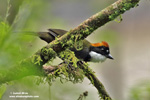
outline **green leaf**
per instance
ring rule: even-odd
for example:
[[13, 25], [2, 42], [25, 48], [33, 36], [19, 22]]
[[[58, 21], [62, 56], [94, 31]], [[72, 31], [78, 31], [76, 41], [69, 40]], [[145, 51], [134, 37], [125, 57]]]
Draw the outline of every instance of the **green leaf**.
[[0, 99], [1, 99], [6, 90], [6, 86], [7, 85], [3, 84], [1, 85], [0, 86]]

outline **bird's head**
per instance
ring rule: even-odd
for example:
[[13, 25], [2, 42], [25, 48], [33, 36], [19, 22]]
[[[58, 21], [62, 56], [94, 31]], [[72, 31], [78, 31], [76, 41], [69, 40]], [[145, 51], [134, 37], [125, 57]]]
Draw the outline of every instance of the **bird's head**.
[[108, 43], [104, 41], [100, 42], [102, 43], [91, 43], [90, 52], [89, 53], [91, 57], [91, 61], [94, 62], [102, 62], [106, 60], [106, 58], [113, 59], [113, 57], [111, 56]]

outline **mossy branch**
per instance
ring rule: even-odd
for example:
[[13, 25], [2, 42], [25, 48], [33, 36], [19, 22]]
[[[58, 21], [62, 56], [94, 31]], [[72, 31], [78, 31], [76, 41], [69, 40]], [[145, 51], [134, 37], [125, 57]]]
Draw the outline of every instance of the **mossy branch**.
[[101, 100], [112, 100], [112, 99], [109, 95], [105, 89], [104, 85], [103, 85], [97, 77], [92, 70], [93, 69], [91, 69], [87, 66], [86, 65], [84, 62], [79, 62], [80, 65], [79, 65], [81, 69], [85, 72], [85, 76], [90, 80], [93, 85], [98, 91], [99, 94], [101, 98]]
[[[106, 91], [103, 84], [102, 84], [94, 73], [94, 71], [92, 71], [92, 69], [88, 67], [86, 63], [81, 61], [78, 61], [77, 64], [79, 68], [83, 70], [85, 76], [90, 80], [91, 84], [93, 84], [93, 86], [97, 89], [99, 94], [102, 99], [103, 100], [112, 100], [108, 93]], [[50, 75], [54, 74], [53, 75], [58, 73], [59, 71], [60, 73], [60, 69], [64, 66], [66, 65], [63, 63], [57, 66], [49, 66], [51, 65], [47, 66], [43, 66], [43, 68], [47, 74], [52, 74]], [[57, 73], [54, 72], [57, 70]]]
[[[118, 0], [118, 1], [109, 6], [98, 13], [94, 15], [85, 21], [77, 27], [71, 30], [61, 37], [54, 41], [50, 43], [46, 46], [44, 47], [35, 54], [36, 56], [40, 56], [43, 58], [41, 58], [42, 60], [38, 63], [41, 65], [42, 65], [48, 61], [52, 58], [55, 56], [47, 56], [53, 54], [49, 50], [49, 48], [51, 48], [58, 54], [63, 51], [70, 47], [74, 46], [75, 42], [78, 41], [82, 40], [92, 33], [93, 31], [102, 26], [110, 21], [114, 20], [118, 16], [131, 8], [135, 7], [138, 4], [139, 0]], [[46, 58], [45, 55], [44, 51], [49, 51], [49, 53], [46, 54]], [[78, 38], [75, 37], [78, 36]]]

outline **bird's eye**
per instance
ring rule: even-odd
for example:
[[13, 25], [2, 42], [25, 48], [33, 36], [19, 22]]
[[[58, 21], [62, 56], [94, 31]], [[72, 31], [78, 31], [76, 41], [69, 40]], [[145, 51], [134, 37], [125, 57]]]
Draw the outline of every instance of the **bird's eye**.
[[109, 51], [110, 50], [106, 50], [107, 54]]

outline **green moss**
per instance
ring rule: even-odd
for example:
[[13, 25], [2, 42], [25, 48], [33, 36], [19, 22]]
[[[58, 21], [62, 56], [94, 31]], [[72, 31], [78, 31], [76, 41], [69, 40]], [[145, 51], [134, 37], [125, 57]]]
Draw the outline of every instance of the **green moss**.
[[53, 43], [56, 44], [60, 43], [59, 37], [60, 36], [56, 37], [55, 38], [56, 41]]
[[[59, 68], [52, 73], [47, 76], [47, 80], [51, 85], [54, 79], [55, 80], [57, 78], [59, 78], [61, 83], [63, 83], [69, 81], [70, 81], [74, 83], [78, 83], [83, 81], [84, 77], [83, 71], [81, 69], [77, 68], [70, 68], [68, 67], [69, 65], [67, 64], [64, 63], [62, 67]], [[72, 65], [70, 64], [70, 66]]]
[[[114, 20], [118, 23], [120, 23], [123, 19], [122, 20], [122, 15], [120, 15]], [[120, 19], [117, 19], [118, 18]]]
[[36, 85], [44, 84], [48, 81], [46, 81], [46, 77], [42, 77], [44, 76], [40, 77], [40, 76], [36, 78]]
[[87, 27], [81, 32], [88, 35], [90, 33], [89, 26], [85, 26]]
[[78, 58], [76, 58], [75, 54], [73, 54], [75, 53], [69, 50], [66, 50], [64, 51], [59, 54], [60, 58], [62, 58], [67, 64], [68, 62], [68, 66], [70, 63], [73, 64], [73, 67], [77, 68], [77, 62], [79, 61]]
[[124, 0], [122, 4], [122, 9], [120, 10], [126, 11], [133, 7], [134, 7], [139, 3], [137, 2], [130, 2], [133, 0], [128, 0], [128, 2], [125, 0]]
[[92, 25], [92, 27], [87, 25], [85, 25], [81, 33], [83, 33], [83, 35], [87, 35], [91, 34], [91, 32], [95, 29], [94, 26], [96, 25]]
[[41, 65], [41, 61], [43, 61], [39, 55], [33, 55], [32, 58], [32, 63], [36, 64]]
[[118, 15], [114, 14], [111, 14], [109, 17], [110, 20], [114, 20]]
[[68, 48], [73, 45], [73, 44], [74, 43], [71, 39], [67, 41], [68, 47]]
[[60, 43], [63, 48], [66, 44], [64, 44], [68, 41], [67, 40], [66, 38], [63, 42], [61, 40]]
[[56, 52], [51, 48], [44, 48], [42, 49], [41, 50], [41, 56], [45, 57], [44, 58], [44, 60], [49, 60], [49, 58], [51, 62], [56, 56]]
[[62, 51], [63, 52], [59, 53], [59, 57], [63, 59], [64, 61], [63, 66], [62, 66], [56, 70], [52, 73], [48, 75], [48, 79], [49, 81], [47, 82], [51, 83], [52, 81], [53, 80], [57, 78], [60, 78], [60, 82], [64, 83], [64, 81], [67, 82], [65, 81], [70, 81], [74, 83], [78, 83], [83, 81], [84, 77], [84, 74], [82, 70], [80, 69], [79, 68], [77, 64], [77, 62], [80, 60], [76, 58], [74, 52], [71, 51], [67, 49], [68, 50]]
[[80, 40], [81, 36], [80, 34], [79, 34], [75, 36], [75, 41], [74, 46], [76, 50], [82, 50], [83, 48], [83, 40], [78, 41], [79, 38]]
[[83, 49], [83, 41], [82, 40], [80, 41], [75, 42], [74, 46], [75, 48], [75, 49], [79, 51]]
[[[113, 20], [119, 15], [123, 13], [131, 8], [136, 6], [138, 4], [136, 3], [130, 3], [132, 2], [128, 0], [128, 3], [127, 0], [124, 0], [122, 3], [122, 5], [120, 9], [115, 10], [115, 12], [113, 14], [109, 15], [109, 19], [112, 20]], [[112, 8], [113, 10], [113, 7]]]
[[119, 15], [117, 14], [120, 14], [120, 12], [121, 11], [117, 10], [116, 9], [115, 14]]
[[53, 74], [48, 74], [46, 78], [46, 81], [50, 84], [48, 85], [52, 85], [53, 80], [55, 79], [55, 75]]
[[42, 62], [49, 61], [47, 60], [52, 61], [56, 56], [56, 55], [55, 51], [51, 48], [43, 48], [42, 50], [41, 48], [41, 52], [39, 55], [38, 53], [34, 55], [31, 57], [32, 63], [36, 64], [41, 65], [44, 63]]

